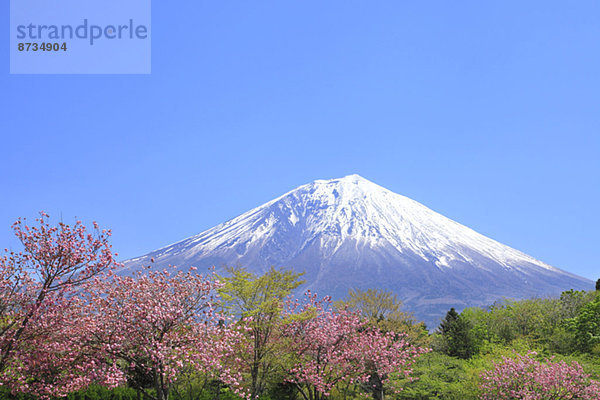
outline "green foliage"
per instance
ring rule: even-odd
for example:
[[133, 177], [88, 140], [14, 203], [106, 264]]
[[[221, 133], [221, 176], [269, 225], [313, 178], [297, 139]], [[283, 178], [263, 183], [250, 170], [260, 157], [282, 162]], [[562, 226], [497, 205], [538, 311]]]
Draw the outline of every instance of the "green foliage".
[[572, 329], [569, 328], [566, 322], [565, 322], [552, 331], [545, 339], [546, 348], [553, 353], [562, 354], [569, 354], [573, 353], [576, 348], [575, 336], [574, 335]]
[[363, 317], [369, 321], [370, 325], [374, 326], [385, 332], [393, 331], [396, 332], [403, 332], [407, 334], [409, 342], [417, 346], [424, 347], [428, 347], [430, 343], [428, 332], [424, 323], [417, 321], [411, 313], [402, 311], [402, 303], [393, 292], [377, 289], [368, 289], [365, 291], [358, 289], [350, 289], [347, 298], [341, 301], [335, 302], [335, 307], [339, 309], [345, 308], [360, 311]]
[[347, 300], [335, 304], [339, 308], [347, 307], [353, 310], [359, 310], [364, 317], [372, 321], [382, 320], [395, 314], [402, 313], [401, 308], [402, 302], [398, 300], [396, 295], [388, 291], [377, 289], [368, 289], [365, 291], [358, 289], [349, 289]]
[[438, 329], [438, 330], [442, 336], [447, 335], [452, 329], [454, 325], [458, 319], [459, 315], [454, 308], [451, 308], [447, 313], [444, 319], [442, 320]]
[[34, 397], [30, 395], [21, 393], [15, 394], [13, 395], [8, 388], [4, 387], [5, 386], [0, 386], [0, 400], [35, 400], [35, 397]]
[[598, 352], [600, 343], [600, 296], [597, 296], [593, 301], [582, 307], [577, 316], [570, 322], [570, 326], [575, 334], [575, 340], [576, 346], [579, 351], [589, 353], [594, 352], [594, 353]]
[[70, 394], [67, 398], [67, 400], [133, 400], [137, 399], [137, 391], [131, 388], [121, 387], [113, 389], [107, 389], [101, 386], [93, 385], [88, 388], [88, 389]]
[[[112, 389], [108, 389], [98, 385], [92, 385], [86, 389], [72, 393], [70, 393], [66, 398], [66, 400], [138, 400], [136, 389], [125, 387], [119, 387]], [[18, 394], [14, 395], [6, 388], [0, 386], [0, 400], [36, 400], [36, 397], [24, 394]]]
[[287, 383], [282, 381], [272, 384], [268, 389], [266, 395], [261, 397], [261, 400], [280, 400], [278, 399], [294, 400], [298, 398], [298, 393], [296, 385]]
[[[472, 335], [477, 348], [487, 342], [509, 345], [516, 340], [524, 339], [533, 345], [546, 349], [552, 353], [569, 354], [586, 348], [584, 337], [580, 334], [580, 345], [576, 344], [577, 321], [579, 321], [580, 331], [594, 323], [594, 315], [589, 309], [596, 296], [594, 292], [576, 291], [570, 290], [562, 293], [560, 298], [531, 299], [519, 301], [505, 300], [494, 304], [486, 309], [472, 308], [464, 310], [461, 316], [469, 321], [472, 327]], [[587, 319], [579, 316], [582, 311], [590, 314]]]
[[405, 382], [405, 388], [395, 398], [405, 400], [411, 399], [422, 400], [436, 399], [459, 400], [465, 400], [476, 399], [477, 395], [473, 388], [477, 386], [471, 384], [469, 377], [469, 365], [467, 361], [459, 359], [437, 352], [433, 352], [422, 356], [413, 367], [414, 375], [417, 379], [412, 382]]
[[441, 350], [449, 356], [457, 357], [463, 359], [467, 359], [471, 357], [477, 352], [476, 343], [476, 339], [472, 331], [472, 326], [469, 320], [459, 315], [452, 307], [447, 313], [445, 317], [440, 324], [438, 331], [441, 339]]
[[489, 312], [484, 321], [477, 321], [476, 324], [484, 323], [487, 325], [488, 339], [495, 342], [508, 343], [520, 337], [528, 336], [539, 337], [541, 330], [545, 330], [552, 329], [553, 320], [557, 319], [553, 304], [548, 303], [545, 299], [530, 299], [528, 300], [518, 301], [506, 300], [496, 303], [489, 308]]
[[230, 311], [243, 317], [261, 317], [280, 314], [282, 309], [283, 301], [290, 293], [304, 282], [299, 279], [304, 273], [294, 273], [290, 270], [272, 268], [260, 277], [242, 268], [226, 267], [227, 275], [218, 277], [225, 284], [218, 292]]
[[219, 291], [227, 310], [241, 318], [241, 322], [249, 328], [248, 333], [249, 344], [252, 353], [250, 357], [239, 355], [245, 364], [242, 369], [252, 397], [262, 395], [273, 378], [274, 371], [278, 371], [288, 358], [283, 340], [275, 340], [278, 327], [286, 322], [282, 317], [284, 302], [294, 289], [305, 282], [299, 279], [304, 273], [295, 273], [290, 270], [272, 268], [260, 277], [241, 268], [227, 268], [228, 275], [219, 277], [224, 285]]
[[196, 392], [197, 391], [180, 391], [172, 394], [169, 398], [171, 400], [240, 400], [240, 397], [236, 395], [229, 389], [223, 386], [215, 384], [215, 381], [213, 383]]
[[572, 318], [576, 317], [584, 306], [594, 300], [595, 296], [594, 292], [578, 291], [570, 290], [562, 293], [559, 300], [561, 312], [560, 318], [565, 319]]

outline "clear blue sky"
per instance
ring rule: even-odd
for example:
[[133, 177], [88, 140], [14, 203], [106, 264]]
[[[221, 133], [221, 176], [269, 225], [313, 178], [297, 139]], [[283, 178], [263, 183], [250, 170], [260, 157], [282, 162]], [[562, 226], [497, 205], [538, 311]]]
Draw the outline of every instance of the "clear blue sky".
[[[357, 173], [400, 194], [406, 195], [469, 227], [553, 265], [593, 279], [600, 277], [598, 254], [600, 239], [600, 1], [458, 1], [225, 1], [152, 2], [152, 74], [148, 76], [79, 76], [9, 75], [8, 38], [0, 42], [3, 71], [0, 77], [0, 170], [1, 176], [0, 247], [16, 246], [9, 225], [19, 216], [34, 216], [39, 209], [70, 223], [76, 217], [113, 229], [113, 247], [124, 257], [133, 257], [200, 232], [311, 180]], [[2, 9], [3, 32], [8, 36], [8, 3]]]

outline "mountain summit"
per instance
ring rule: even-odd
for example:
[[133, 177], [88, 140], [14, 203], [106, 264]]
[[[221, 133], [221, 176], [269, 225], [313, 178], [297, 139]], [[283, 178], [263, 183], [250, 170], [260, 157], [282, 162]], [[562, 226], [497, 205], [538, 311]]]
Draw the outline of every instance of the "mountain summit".
[[591, 281], [553, 267], [523, 253], [484, 236], [406, 197], [392, 192], [357, 175], [351, 175], [338, 179], [320, 180], [301, 186], [269, 202], [199, 234], [125, 263], [128, 270], [149, 264], [152, 257], [155, 261], [153, 266], [162, 267], [171, 264], [180, 268], [231, 265], [240, 265], [260, 274], [271, 266], [290, 267], [298, 271], [305, 271], [307, 284], [301, 289], [310, 289], [341, 299], [350, 288], [380, 288], [393, 291], [405, 302], [405, 308], [430, 325], [435, 325], [448, 308], [488, 305], [505, 297], [520, 298], [556, 294], [569, 289], [592, 289]]

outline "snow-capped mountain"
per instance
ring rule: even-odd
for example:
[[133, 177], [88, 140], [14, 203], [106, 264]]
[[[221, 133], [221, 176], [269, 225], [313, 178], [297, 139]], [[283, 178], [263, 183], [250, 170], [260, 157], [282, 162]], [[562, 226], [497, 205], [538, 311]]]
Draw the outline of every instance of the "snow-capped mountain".
[[504, 297], [519, 298], [556, 294], [569, 289], [592, 289], [591, 281], [553, 267], [523, 253], [484, 236], [431, 210], [418, 202], [392, 192], [357, 175], [351, 175], [340, 179], [320, 180], [301, 186], [267, 203], [226, 222], [187, 239], [126, 262], [126, 271], [150, 264], [150, 258], [154, 259], [153, 267], [158, 268], [171, 264], [180, 268], [239, 265], [260, 274], [271, 266], [287, 267], [306, 272], [304, 289], [310, 289], [339, 298], [343, 298], [349, 288], [380, 288], [392, 290], [404, 301], [406, 309], [433, 327], [450, 307], [462, 308], [467, 306], [488, 305]]

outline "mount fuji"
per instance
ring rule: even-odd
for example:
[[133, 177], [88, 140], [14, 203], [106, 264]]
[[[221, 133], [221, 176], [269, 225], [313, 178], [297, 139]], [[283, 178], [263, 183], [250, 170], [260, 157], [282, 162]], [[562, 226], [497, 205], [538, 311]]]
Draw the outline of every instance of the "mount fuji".
[[404, 303], [404, 308], [433, 328], [450, 307], [486, 306], [505, 297], [517, 299], [558, 294], [567, 289], [592, 289], [591, 281], [551, 266], [521, 252], [482, 235], [406, 197], [392, 192], [357, 175], [351, 175], [339, 179], [319, 180], [299, 187], [248, 212], [187, 239], [125, 262], [124, 273], [152, 263], [153, 269], [175, 264], [179, 269], [241, 265], [253, 272], [262, 273], [271, 266], [286, 267], [305, 272], [303, 290], [309, 289], [338, 298], [344, 297], [349, 288], [378, 288], [393, 291]]

